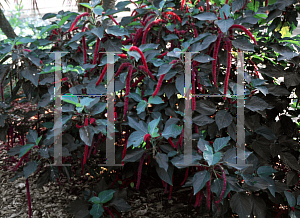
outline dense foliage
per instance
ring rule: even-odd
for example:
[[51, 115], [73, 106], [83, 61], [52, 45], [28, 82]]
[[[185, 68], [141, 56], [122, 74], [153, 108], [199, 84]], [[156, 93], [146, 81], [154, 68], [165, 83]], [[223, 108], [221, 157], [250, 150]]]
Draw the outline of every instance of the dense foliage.
[[[297, 24], [296, 18], [300, 9], [299, 5], [293, 0], [264, 1], [202, 1], [154, 1], [134, 2], [137, 7], [131, 16], [123, 17], [119, 24], [112, 15], [125, 10], [130, 1], [119, 2], [115, 9], [104, 12], [98, 1], [93, 1], [93, 5], [83, 4], [93, 12], [81, 14], [61, 11], [57, 14], [46, 14], [43, 19], [58, 18], [40, 31], [49, 34], [45, 39], [20, 38], [2, 41], [0, 45], [1, 95], [0, 139], [6, 143], [10, 155], [19, 157], [14, 179], [23, 176], [27, 177], [41, 170], [37, 186], [41, 187], [50, 181], [59, 182], [63, 179], [88, 174], [97, 180], [95, 186], [84, 192], [84, 199], [73, 202], [69, 211], [79, 217], [100, 217], [105, 214], [112, 217], [131, 208], [126, 202], [126, 189], [134, 183], [137, 190], [143, 182], [142, 174], [149, 168], [155, 169], [171, 198], [174, 178], [179, 179], [182, 187], [191, 187], [195, 207], [201, 207], [213, 217], [229, 217], [235, 213], [242, 217], [300, 217], [299, 162], [298, 98], [300, 94], [299, 57], [298, 52], [300, 48], [298, 36], [290, 37]], [[236, 150], [237, 98], [233, 96], [222, 97], [192, 97], [193, 166], [184, 165], [184, 140], [183, 133], [185, 101], [184, 96], [185, 52], [192, 52], [192, 94], [237, 94], [237, 88], [244, 88], [237, 84], [237, 51], [245, 51], [245, 123], [246, 163], [253, 166], [236, 166]], [[110, 51], [119, 52], [114, 61], [116, 98], [115, 105], [116, 163], [124, 163], [123, 167], [109, 166], [105, 172], [98, 164], [105, 164], [106, 115], [106, 86], [107, 57], [105, 53]], [[62, 62], [63, 162], [72, 166], [52, 166], [54, 151], [54, 122], [53, 118], [54, 102], [54, 55], [48, 52], [64, 51]], [[106, 28], [101, 25], [103, 19], [112, 19], [115, 25]], [[14, 138], [19, 138], [19, 145], [13, 146]], [[15, 105], [29, 104], [30, 105], [19, 109]], [[297, 100], [291, 102], [290, 96]], [[110, 177], [112, 169], [115, 174]]]

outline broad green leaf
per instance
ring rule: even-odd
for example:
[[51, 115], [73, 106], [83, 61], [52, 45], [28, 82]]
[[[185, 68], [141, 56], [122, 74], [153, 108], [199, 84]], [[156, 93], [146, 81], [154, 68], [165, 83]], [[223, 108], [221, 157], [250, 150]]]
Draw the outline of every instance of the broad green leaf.
[[94, 8], [93, 7], [93, 12], [97, 15], [103, 16], [102, 15], [102, 13], [104, 10], [102, 6], [99, 5], [97, 6]]
[[103, 214], [104, 211], [103, 206], [102, 204], [93, 204], [92, 209], [91, 208], [90, 213], [93, 217], [94, 218], [100, 218]]
[[284, 191], [284, 193], [287, 199], [288, 203], [290, 206], [291, 207], [295, 207], [296, 203], [296, 200], [292, 193], [287, 191]]
[[205, 145], [206, 149], [203, 153], [203, 156], [204, 158], [207, 162], [209, 166], [214, 165], [220, 161], [221, 157], [221, 153], [219, 152], [217, 152], [214, 154], [211, 146], [207, 145]]
[[156, 132], [157, 134], [159, 129], [157, 128], [158, 124], [160, 121], [160, 116], [159, 118], [151, 121], [148, 125], [148, 133], [152, 136], [150, 137], [155, 137], [154, 134], [155, 134]]
[[151, 95], [148, 100], [148, 103], [151, 104], [161, 104], [165, 102], [158, 96], [155, 96], [154, 99]]
[[196, 173], [195, 174], [193, 178], [193, 185], [194, 195], [196, 195], [199, 191], [203, 189], [203, 188], [210, 179], [210, 173], [208, 171], [204, 170], [202, 171], [200, 171]]
[[90, 202], [94, 203], [95, 204], [100, 204], [101, 202], [99, 197], [93, 196], [95, 197], [90, 198], [89, 201]]
[[37, 170], [38, 164], [36, 161], [32, 161], [27, 163], [26, 164], [23, 169], [24, 175], [26, 180], [33, 172], [35, 172]]
[[183, 126], [179, 126], [175, 124], [172, 124], [168, 126], [163, 130], [162, 135], [164, 138], [168, 140], [170, 137], [175, 138], [182, 132]]
[[227, 137], [217, 138], [216, 138], [213, 144], [214, 150], [216, 152], [220, 150], [226, 146], [230, 139], [230, 136]]
[[98, 196], [100, 200], [100, 202], [104, 204], [105, 203], [106, 203], [112, 199], [113, 198], [113, 194], [116, 192], [113, 190], [106, 190], [101, 192], [100, 192]]
[[90, 9], [92, 9], [92, 5], [88, 3], [78, 3], [81, 5]]
[[23, 146], [22, 147], [20, 150], [19, 158], [20, 158], [24, 155], [32, 148], [36, 145], [34, 144], [27, 144]]
[[137, 114], [139, 114], [143, 112], [143, 110], [144, 112], [147, 105], [147, 102], [143, 100], [139, 102], [137, 106]]

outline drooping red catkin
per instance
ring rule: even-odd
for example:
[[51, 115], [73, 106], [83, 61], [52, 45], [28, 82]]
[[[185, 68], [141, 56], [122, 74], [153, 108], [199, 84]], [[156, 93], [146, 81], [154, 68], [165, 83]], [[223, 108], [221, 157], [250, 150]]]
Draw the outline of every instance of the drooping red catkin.
[[137, 181], [136, 185], [136, 189], [138, 190], [140, 185], [141, 175], [143, 165], [146, 154], [147, 153], [144, 153], [140, 160], [139, 164], [138, 173]]
[[196, 87], [195, 83], [196, 79], [195, 72], [193, 69], [192, 74], [192, 96], [193, 94], [192, 99], [192, 111], [194, 111], [196, 106], [196, 100], [194, 94], [195, 96], [195, 91]]
[[143, 28], [139, 28], [141, 29], [138, 29], [133, 39], [133, 44], [135, 47], [138, 43], [140, 37], [142, 36], [143, 32]]
[[160, 55], [156, 57], [159, 59], [160, 59], [166, 55], [167, 55], [168, 52], [165, 52]]
[[200, 11], [200, 12], [204, 12], [203, 6], [201, 6], [198, 8]]
[[130, 82], [133, 69], [133, 67], [131, 64], [128, 68], [129, 71], [128, 72], [126, 83], [126, 89], [125, 98], [124, 113], [124, 119], [125, 121], [126, 112], [127, 114], [128, 102], [128, 97], [130, 90]]
[[232, 25], [229, 29], [229, 30], [236, 29], [234, 28], [239, 29], [240, 29], [244, 31], [250, 38], [251, 39], [254, 41], [255, 45], [257, 45], [257, 42], [255, 38], [251, 32], [243, 26], [238, 24], [236, 24]]
[[175, 17], [181, 24], [182, 22], [179, 16], [173, 12], [169, 12], [171, 11], [167, 12], [163, 12], [162, 15], [166, 17], [168, 16], [166, 15], [172, 15], [173, 16], [173, 20], [175, 24]]
[[156, 17], [156, 14], [152, 15], [151, 15], [145, 19], [144, 24], [144, 25], [148, 25], [147, 24], [152, 18]]
[[93, 61], [93, 65], [97, 64], [97, 59], [99, 46], [100, 42], [100, 38], [97, 37], [96, 45], [94, 55]]
[[28, 178], [26, 180], [26, 184], [27, 198], [28, 204], [29, 214], [29, 218], [31, 218], [32, 213], [31, 202], [30, 192]]
[[220, 167], [223, 172], [222, 175], [223, 173], [223, 187], [222, 191], [220, 195], [220, 199], [217, 201], [216, 202], [217, 204], [221, 202], [224, 196], [226, 188], [227, 183], [225, 171], [222, 167]]
[[172, 141], [170, 137], [168, 140], [168, 141], [173, 148], [177, 148], [176, 147]]
[[84, 166], [86, 163], [88, 153], [89, 147], [88, 145], [85, 145], [84, 159], [83, 164]]
[[196, 198], [195, 196], [196, 199], [194, 207], [197, 207], [199, 203], [200, 191], [196, 194]]
[[143, 65], [140, 65], [139, 64], [138, 69], [143, 71], [147, 73], [153, 80], [157, 80], [156, 79], [150, 71]]
[[97, 82], [96, 81], [96, 86], [98, 86], [104, 77], [107, 70], [107, 64], [106, 64]]
[[151, 27], [155, 26], [153, 25], [158, 25], [160, 23], [164, 23], [168, 21], [166, 21], [161, 19], [157, 19], [159, 20], [152, 21], [147, 27], [143, 35], [142, 42], [142, 44], [145, 44], [146, 43], [146, 39], [149, 31], [150, 31]]
[[89, 16], [91, 15], [87, 12], [86, 12], [82, 14], [77, 16], [75, 20], [72, 24], [71, 27], [68, 32], [71, 32], [74, 28], [79, 19], [84, 16]]
[[201, 191], [198, 202], [198, 205], [200, 208], [202, 200], [204, 195], [203, 191]]
[[183, 132], [183, 128], [179, 139], [176, 144], [176, 149], [178, 149], [178, 145], [181, 144], [182, 146]]
[[[227, 93], [228, 86], [228, 82], [230, 74], [231, 66], [231, 42], [228, 38], [225, 42], [226, 46], [227, 54], [227, 66], [225, 79], [224, 84], [224, 95], [228, 94]], [[226, 98], [227, 97], [223, 98], [226, 99]]]
[[217, 88], [216, 73], [216, 66], [218, 55], [219, 48], [220, 44], [223, 34], [221, 33], [219, 33], [219, 34], [216, 41], [214, 50], [213, 55], [214, 61], [213, 59], [212, 68], [212, 74], [215, 87]]
[[164, 194], [166, 194], [167, 193], [168, 183], [167, 183], [163, 181], [164, 183], [165, 190], [164, 188]]
[[110, 218], [114, 218], [114, 215], [113, 214], [107, 207], [103, 206], [104, 210], [112, 217]]
[[172, 183], [173, 185], [170, 185], [170, 187], [169, 198], [167, 199], [171, 200], [171, 197], [174, 183], [173, 184], [174, 173], [172, 176]]
[[157, 95], [162, 84], [165, 76], [167, 74], [164, 74], [160, 76], [157, 86], [152, 96], [153, 97], [155, 97]]
[[229, 0], [226, 0], [225, 3], [225, 4], [229, 4], [228, 3]]
[[139, 77], [139, 79], [134, 82], [131, 86], [132, 88], [136, 87], [138, 83], [142, 81], [145, 77], [145, 75], [143, 75]]
[[184, 5], [186, 4], [186, 0], [181, 0], [181, 11], [185, 10], [184, 9]]
[[207, 209], [210, 210], [210, 206], [211, 202], [210, 198], [211, 196], [211, 186], [210, 179], [207, 183]]
[[184, 179], [180, 185], [183, 186], [185, 183], [188, 177], [189, 167], [187, 167], [186, 170]]
[[119, 68], [115, 74], [115, 78], [119, 76], [123, 69], [129, 66], [131, 66], [131, 63], [129, 62], [124, 62], [126, 63], [122, 63]]
[[126, 54], [118, 54], [116, 55], [123, 59], [127, 59], [128, 58]]
[[207, 7], [207, 11], [211, 10], [210, 9], [210, 7], [209, 0], [206, 0]]
[[270, 1], [266, 0], [265, 3], [265, 7], [269, 6], [268, 5], [268, 2]]
[[150, 140], [151, 136], [150, 134], [145, 134], [144, 138], [144, 142], [148, 142], [146, 141]]

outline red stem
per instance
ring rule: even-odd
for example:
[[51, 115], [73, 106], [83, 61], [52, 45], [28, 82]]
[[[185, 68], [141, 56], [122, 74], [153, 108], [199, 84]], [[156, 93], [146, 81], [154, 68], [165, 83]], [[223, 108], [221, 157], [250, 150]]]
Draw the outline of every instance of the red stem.
[[184, 179], [181, 184], [182, 187], [186, 181], [188, 177], [189, 167], [187, 167], [186, 170]]
[[31, 200], [29, 186], [28, 178], [26, 179], [26, 183], [27, 197], [29, 212], [29, 218], [31, 218], [32, 213], [31, 204]]

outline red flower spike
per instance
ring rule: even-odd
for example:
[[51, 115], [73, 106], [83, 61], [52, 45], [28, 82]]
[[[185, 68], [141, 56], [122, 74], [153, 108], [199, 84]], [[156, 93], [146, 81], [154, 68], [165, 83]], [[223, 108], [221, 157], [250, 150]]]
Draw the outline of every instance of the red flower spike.
[[79, 19], [84, 16], [89, 16], [91, 15], [87, 12], [86, 12], [82, 14], [77, 16], [75, 20], [72, 24], [71, 27], [68, 32], [71, 32], [74, 28]]
[[127, 112], [128, 104], [128, 95], [130, 91], [130, 82], [133, 69], [133, 68], [130, 64], [129, 69], [129, 71], [127, 76], [126, 87], [125, 99], [124, 112], [124, 120]]
[[127, 59], [128, 58], [126, 54], [118, 54], [116, 55], [123, 59]]
[[168, 140], [168, 141], [173, 148], [177, 148], [176, 147], [172, 141], [170, 137]]
[[155, 25], [159, 24], [160, 23], [166, 23], [167, 21], [161, 19], [157, 19], [159, 20], [152, 21], [147, 27], [143, 35], [142, 44], [145, 44], [146, 43], [146, 39], [147, 35], [151, 28], [152, 27]]
[[149, 70], [145, 59], [144, 55], [141, 50], [137, 47], [136, 46], [132, 46], [129, 50], [130, 51], [136, 51], [140, 54], [142, 61], [147, 73], [148, 73], [149, 76], [155, 80], [156, 80], [155, 78]]
[[207, 11], [211, 10], [210, 9], [210, 7], [209, 0], [206, 0], [207, 7]]
[[173, 12], [169, 12], [171, 11], [167, 12], [163, 12], [162, 15], [166, 17], [167, 17], [168, 14], [172, 15], [174, 20], [175, 20], [175, 17], [181, 24], [182, 22], [179, 16]]
[[184, 179], [180, 185], [183, 186], [185, 183], [188, 177], [189, 167], [187, 167], [186, 170]]
[[129, 62], [125, 62], [124, 64], [123, 62], [115, 74], [115, 77], [118, 77], [124, 68], [131, 66], [131, 63]]
[[184, 7], [185, 3], [186, 5], [186, 0], [181, 0], [181, 11], [183, 11]]
[[94, 55], [93, 61], [93, 65], [97, 64], [98, 48], [99, 50], [100, 39], [97, 37], [96, 45]]
[[216, 202], [217, 204], [221, 202], [225, 193], [227, 183], [226, 178], [225, 171], [226, 170], [222, 169], [223, 173], [223, 187], [222, 191], [220, 195], [220, 199], [217, 201]]
[[140, 159], [138, 171], [138, 176], [136, 185], [136, 189], [138, 190], [140, 185], [141, 175], [143, 165], [146, 154], [147, 153], [144, 153], [141, 159]]
[[211, 183], [210, 185], [210, 179], [207, 183], [207, 209], [210, 210], [210, 206], [211, 202], [210, 198], [211, 196], [211, 185], [210, 187]]
[[[228, 86], [228, 82], [230, 74], [231, 66], [231, 46], [232, 48], [231, 42], [228, 38], [225, 42], [226, 43], [227, 57], [227, 66], [225, 78], [224, 85], [224, 95], [228, 94], [227, 93]], [[227, 97], [223, 98], [226, 99], [226, 98]]]
[[215, 87], [217, 88], [216, 73], [216, 66], [218, 53], [220, 44], [223, 34], [221, 33], [220, 32], [216, 41], [214, 50], [213, 55], [214, 61], [213, 59], [212, 68], [212, 74]]
[[[192, 74], [192, 95], [196, 95], [195, 94], [195, 90], [196, 88], [195, 85], [196, 87], [195, 83], [196, 79], [195, 72], [193, 69]], [[194, 111], [196, 106], [196, 103], [195, 96], [193, 96], [192, 99], [192, 111]]]
[[243, 26], [241, 25], [236, 24], [232, 25], [229, 29], [230, 30], [235, 29], [235, 28], [243, 30], [250, 38], [251, 39], [254, 41], [255, 45], [257, 45], [257, 42], [255, 38], [251, 32]]
[[145, 134], [144, 138], [144, 142], [148, 142], [146, 141], [150, 140], [151, 136], [150, 134]]
[[167, 74], [162, 74], [164, 75], [161, 75], [156, 88], [152, 96], [153, 97], [155, 97], [157, 95], [162, 84], [165, 76]]
[[106, 64], [100, 76], [98, 81], [96, 82], [96, 86], [98, 86], [102, 80], [107, 70], [107, 64]]

